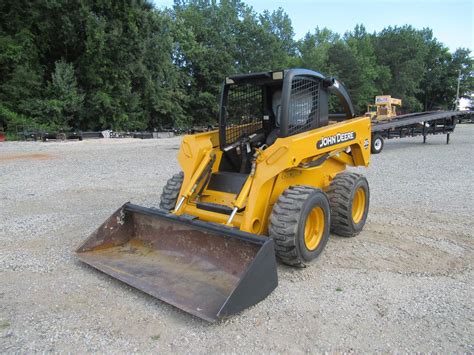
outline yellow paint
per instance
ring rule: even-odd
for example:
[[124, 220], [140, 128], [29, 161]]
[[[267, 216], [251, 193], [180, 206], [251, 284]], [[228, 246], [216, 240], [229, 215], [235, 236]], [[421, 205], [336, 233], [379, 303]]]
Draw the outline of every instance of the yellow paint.
[[320, 207], [314, 207], [308, 215], [305, 224], [304, 234], [304, 238], [305, 244], [308, 250], [313, 251], [317, 248], [320, 243], [321, 242], [325, 226], [325, 217], [323, 209]]
[[360, 187], [356, 190], [352, 203], [352, 218], [354, 223], [357, 224], [361, 221], [365, 210], [366, 198], [365, 190], [361, 187]]
[[[219, 145], [219, 137], [217, 131], [185, 136], [178, 157], [179, 162], [184, 173], [184, 180], [180, 195], [186, 197], [182, 207], [176, 214], [187, 214], [195, 216], [201, 220], [225, 224], [229, 216], [196, 208], [198, 200], [197, 193], [202, 190], [200, 201], [218, 203], [233, 208], [246, 208], [237, 214], [232, 222], [233, 226], [247, 232], [266, 235], [268, 230], [268, 219], [274, 204], [283, 191], [293, 185], [307, 185], [326, 189], [335, 175], [350, 166], [368, 166], [370, 159], [370, 142], [371, 136], [370, 117], [358, 117], [284, 138], [279, 138], [265, 150], [258, 150], [254, 175], [249, 177], [238, 195], [210, 190], [202, 186], [208, 179], [203, 179], [195, 186], [211, 157], [215, 156], [212, 171], [217, 172], [222, 155]], [[355, 139], [320, 148], [317, 147], [318, 142], [325, 138], [354, 131]], [[317, 167], [306, 167], [310, 162], [329, 153], [330, 157]]]
[[230, 206], [235, 199], [236, 195], [235, 194], [218, 191], [211, 190], [207, 189], [200, 197], [200, 201], [213, 203]]
[[397, 105], [399, 108], [402, 104], [401, 99], [393, 98], [389, 95], [381, 95], [375, 97], [375, 105], [367, 105], [367, 111], [366, 116], [367, 116], [376, 121], [380, 121], [389, 120], [392, 118], [397, 116]]

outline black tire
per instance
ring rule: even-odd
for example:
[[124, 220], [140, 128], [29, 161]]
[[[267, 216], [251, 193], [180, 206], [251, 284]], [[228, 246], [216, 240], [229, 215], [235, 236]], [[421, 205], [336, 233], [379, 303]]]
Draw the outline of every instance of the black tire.
[[384, 146], [384, 142], [383, 137], [377, 134], [373, 136], [371, 140], [371, 153], [374, 154], [378, 154], [382, 151]]
[[[368, 183], [365, 177], [360, 174], [352, 172], [344, 172], [336, 175], [327, 190], [327, 194], [330, 202], [331, 210], [331, 232], [346, 237], [353, 237], [360, 233], [366, 222], [369, 209], [370, 192]], [[357, 221], [354, 221], [353, 214], [353, 208], [354, 198], [359, 188], [363, 189], [365, 196], [365, 200], [363, 204], [363, 212], [358, 215]]]
[[159, 208], [168, 211], [172, 210], [175, 208], [180, 190], [183, 182], [184, 176], [184, 172], [179, 173], [174, 175], [168, 180], [166, 184], [163, 188], [160, 201]]
[[[270, 217], [269, 226], [269, 236], [274, 240], [276, 256], [284, 263], [293, 266], [304, 267], [311, 261], [321, 254], [327, 243], [329, 237], [330, 217], [330, 208], [329, 201], [325, 193], [319, 189], [307, 186], [292, 186], [284, 191], [275, 204]], [[319, 241], [313, 250], [308, 249], [305, 239], [305, 228], [308, 216], [316, 207], [320, 207], [323, 212], [324, 225], [322, 229], [322, 236], [319, 237]]]

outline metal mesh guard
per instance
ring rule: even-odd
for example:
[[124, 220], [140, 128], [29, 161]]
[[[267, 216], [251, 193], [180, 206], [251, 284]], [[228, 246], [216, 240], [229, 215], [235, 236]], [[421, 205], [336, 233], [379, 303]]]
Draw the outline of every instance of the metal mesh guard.
[[250, 85], [239, 85], [230, 87], [227, 100], [227, 111], [225, 144], [228, 145], [233, 143], [244, 135], [248, 135], [254, 133], [262, 127], [263, 111], [263, 92], [262, 87]]
[[292, 82], [289, 110], [289, 114], [288, 131], [290, 135], [306, 131], [315, 126], [315, 122], [318, 118], [318, 107], [319, 91], [320, 81], [309, 78], [296, 77]]

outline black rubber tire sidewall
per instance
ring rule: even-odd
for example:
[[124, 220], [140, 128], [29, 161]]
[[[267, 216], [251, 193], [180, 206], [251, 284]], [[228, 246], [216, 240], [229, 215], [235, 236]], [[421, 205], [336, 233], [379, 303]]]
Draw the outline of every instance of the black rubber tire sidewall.
[[[324, 249], [328, 241], [330, 233], [330, 209], [329, 200], [323, 191], [317, 191], [309, 196], [306, 200], [303, 206], [298, 224], [297, 237], [297, 246], [300, 256], [304, 261], [309, 262], [318, 257]], [[317, 206], [322, 207], [325, 215], [325, 225], [321, 242], [315, 250], [311, 251], [306, 247], [304, 235], [306, 220], [312, 209]]]
[[[372, 137], [371, 148], [371, 153], [374, 154], [378, 154], [383, 150], [384, 146], [384, 142], [383, 138], [379, 135], [375, 135]], [[375, 142], [380, 139], [381, 145], [380, 149], [377, 150], [375, 147]]]

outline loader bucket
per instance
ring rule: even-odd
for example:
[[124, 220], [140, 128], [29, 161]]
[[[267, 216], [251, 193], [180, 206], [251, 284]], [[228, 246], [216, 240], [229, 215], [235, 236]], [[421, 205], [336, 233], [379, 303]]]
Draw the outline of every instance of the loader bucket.
[[127, 203], [118, 210], [87, 239], [76, 251], [78, 258], [97, 269], [155, 297], [194, 315], [211, 322], [238, 312], [264, 299], [277, 285], [277, 274], [273, 241], [271, 239], [247, 233], [218, 224], [203, 222], [191, 217], [177, 216], [160, 210], [141, 207]]

